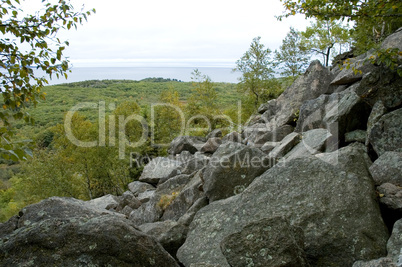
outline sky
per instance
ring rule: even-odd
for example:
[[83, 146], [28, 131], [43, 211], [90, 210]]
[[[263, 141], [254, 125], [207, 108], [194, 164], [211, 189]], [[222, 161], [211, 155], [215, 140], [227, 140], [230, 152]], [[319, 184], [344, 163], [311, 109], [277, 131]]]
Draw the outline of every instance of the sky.
[[[282, 3], [278, 0], [205, 0], [201, 1], [187, 0], [106, 0], [71, 0], [75, 9], [80, 9], [84, 3], [86, 10], [96, 8], [96, 14], [90, 16], [87, 22], [80, 26], [77, 30], [63, 31], [57, 36], [63, 40], [67, 40], [71, 43], [64, 53], [75, 67], [138, 67], [234, 67], [236, 62], [248, 49], [254, 37], [261, 36], [261, 43], [272, 50], [278, 49], [291, 26], [302, 31], [309, 23], [301, 16], [288, 18], [280, 22], [274, 17], [283, 13]], [[41, 2], [37, 0], [25, 0], [24, 5], [28, 5], [32, 10], [41, 8]]]

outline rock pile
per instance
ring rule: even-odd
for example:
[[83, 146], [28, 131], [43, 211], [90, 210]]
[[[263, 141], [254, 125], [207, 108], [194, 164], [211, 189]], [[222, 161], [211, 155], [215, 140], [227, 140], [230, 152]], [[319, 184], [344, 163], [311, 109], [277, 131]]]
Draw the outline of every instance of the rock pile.
[[[169, 150], [170, 156], [155, 158], [146, 166], [139, 180], [129, 184], [129, 191], [120, 196], [107, 196], [86, 202], [68, 198], [51, 198], [25, 208], [19, 214], [0, 226], [0, 266], [34, 266], [55, 265], [74, 266], [103, 265], [120, 266], [272, 266], [349, 266], [358, 267], [381, 266], [402, 266], [402, 77], [382, 67], [366, 63], [367, 54], [350, 60], [363, 71], [357, 75], [350, 69], [335, 67], [330, 71], [317, 61], [312, 62], [306, 73], [297, 79], [278, 99], [270, 101], [259, 108], [260, 115], [240, 133], [233, 132], [225, 136], [217, 129], [206, 138], [183, 136], [174, 139]], [[385, 40], [384, 47], [402, 43], [402, 30]]]

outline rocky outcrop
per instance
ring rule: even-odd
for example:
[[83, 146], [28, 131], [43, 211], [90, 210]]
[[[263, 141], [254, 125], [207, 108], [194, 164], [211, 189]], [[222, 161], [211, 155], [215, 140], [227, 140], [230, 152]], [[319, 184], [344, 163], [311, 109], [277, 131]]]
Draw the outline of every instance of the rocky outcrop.
[[258, 149], [248, 147], [239, 143], [229, 142], [220, 146], [220, 147], [214, 154], [209, 163], [206, 167], [203, 173], [204, 184], [203, 187], [204, 192], [211, 202], [238, 194], [245, 190], [252, 181], [270, 167], [269, 160], [265, 160], [265, 154]]
[[0, 238], [0, 262], [2, 266], [102, 266], [106, 265], [117, 266], [179, 266], [176, 262], [155, 239], [141, 232], [130, 221], [115, 214], [104, 212], [89, 208], [87, 204], [79, 200], [63, 198], [51, 198], [25, 208], [20, 213], [13, 231], [3, 232]]
[[[323, 155], [326, 161], [316, 158], [302, 158], [289, 161], [286, 166], [276, 165], [259, 177], [241, 194], [224, 200], [213, 202], [198, 212], [192, 224], [186, 241], [177, 254], [180, 261], [186, 266], [203, 262], [225, 266], [229, 265], [218, 244], [228, 236], [240, 231], [245, 226], [261, 218], [271, 218], [279, 215], [288, 218], [292, 225], [301, 227], [304, 231], [305, 241], [305, 251], [310, 264], [314, 266], [350, 266], [358, 259], [369, 259], [381, 257], [386, 253], [385, 247], [388, 235], [375, 199], [374, 185], [369, 174], [367, 165], [369, 161], [362, 147], [350, 146], [332, 153]], [[338, 162], [335, 166], [327, 162], [331, 159]]]
[[183, 151], [188, 151], [193, 154], [199, 150], [205, 142], [205, 138], [190, 136], [181, 136], [176, 138], [172, 141], [168, 150], [168, 153], [172, 155], [176, 155], [181, 153]]

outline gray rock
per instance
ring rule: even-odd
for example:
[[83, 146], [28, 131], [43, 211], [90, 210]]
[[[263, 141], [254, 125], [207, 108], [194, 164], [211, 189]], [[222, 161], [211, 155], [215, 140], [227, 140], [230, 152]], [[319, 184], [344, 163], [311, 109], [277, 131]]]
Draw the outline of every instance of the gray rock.
[[176, 253], [178, 249], [184, 242], [189, 228], [174, 221], [162, 221], [164, 222], [159, 222], [143, 224], [138, 227], [141, 231], [155, 238], [163, 247], [169, 254], [175, 257]]
[[168, 150], [168, 153], [172, 155], [176, 155], [181, 153], [183, 151], [188, 151], [193, 154], [198, 151], [205, 142], [205, 138], [192, 136], [181, 136], [176, 138], [172, 141]]
[[87, 201], [87, 205], [92, 208], [100, 210], [106, 210], [106, 208], [110, 205], [114, 205], [118, 206], [119, 205], [118, 198], [115, 196], [109, 194], [98, 198]]
[[386, 183], [391, 183], [395, 185], [402, 186], [402, 152], [394, 152], [388, 151], [381, 155], [373, 164], [370, 168], [370, 172], [373, 178], [376, 185], [380, 185]]
[[119, 200], [118, 211], [124, 209], [124, 207], [128, 206], [132, 209], [136, 209], [140, 207], [142, 203], [139, 199], [137, 199], [131, 191], [126, 191], [128, 192], [124, 192], [121, 196], [118, 197]]
[[361, 130], [354, 130], [356, 131], [349, 132], [345, 134], [345, 141], [346, 143], [357, 142], [365, 143], [367, 136], [367, 131]]
[[215, 138], [209, 138], [207, 142], [201, 147], [200, 152], [205, 153], [214, 153], [219, 147], [222, 143], [222, 142], [221, 138], [213, 137]]
[[207, 140], [211, 138], [221, 138], [222, 136], [223, 135], [221, 130], [219, 129], [215, 129], [209, 133], [206, 138]]
[[279, 142], [267, 142], [260, 148], [263, 152], [268, 154], [270, 152], [277, 146], [281, 143]]
[[242, 137], [240, 133], [236, 132], [232, 132], [226, 135], [222, 138], [222, 143], [230, 142], [234, 142], [241, 143], [242, 141]]
[[149, 201], [141, 205], [138, 209], [134, 210], [130, 213], [129, 219], [136, 225], [141, 225], [147, 223], [152, 223], [160, 220], [165, 210], [173, 201], [185, 186], [191, 179], [192, 177], [188, 175], [179, 175], [168, 180], [162, 184], [161, 183], [153, 193]]
[[261, 114], [265, 114], [264, 116], [268, 118], [274, 115], [276, 110], [276, 99], [271, 99], [273, 100], [269, 100], [267, 103], [261, 104], [259, 108], [258, 109], [258, 113]]
[[200, 198], [194, 202], [194, 203], [187, 211], [178, 221], [178, 223], [183, 224], [181, 225], [189, 226], [193, 220], [197, 212], [201, 209], [209, 204], [207, 197], [203, 196], [205, 197]]
[[331, 138], [331, 134], [328, 130], [324, 129], [315, 129], [302, 133], [302, 137], [300, 143], [295, 146], [284, 158], [286, 160], [290, 160], [295, 158], [306, 157], [314, 155], [325, 151], [326, 146], [326, 142]]
[[282, 218], [278, 217], [279, 218], [265, 219], [249, 224], [243, 228], [240, 232], [229, 235], [222, 240], [221, 244], [221, 250], [229, 264], [233, 267], [255, 266], [264, 267], [268, 266], [272, 267], [287, 266], [308, 266], [304, 250], [304, 238], [302, 229], [290, 226], [288, 221]]
[[141, 201], [141, 203], [145, 203], [149, 201], [154, 195], [155, 194], [155, 190], [148, 190], [144, 192], [139, 194], [137, 197], [137, 199]]
[[359, 146], [353, 145], [339, 150], [330, 156], [339, 158], [337, 165], [333, 165], [314, 157], [295, 159], [288, 162], [286, 166], [276, 165], [254, 180], [252, 184], [242, 193], [233, 197], [211, 203], [199, 211], [192, 222], [188, 236], [184, 244], [179, 250], [177, 255], [181, 263], [187, 266], [198, 263], [208, 263], [229, 266], [219, 246], [224, 238], [239, 231], [247, 225], [263, 218], [285, 217], [295, 226], [303, 228], [305, 239], [305, 250], [310, 266], [350, 266], [357, 260], [367, 260], [381, 257], [386, 254], [386, 243], [389, 236], [381, 215], [375, 195], [373, 182], [368, 172], [367, 159], [364, 145]]
[[385, 115], [381, 117], [377, 123], [373, 127], [370, 133], [369, 141], [376, 153], [380, 156], [388, 151], [394, 151], [402, 148], [402, 108]]
[[352, 84], [362, 79], [363, 75], [372, 71], [376, 68], [376, 67], [365, 59], [358, 60], [354, 59], [350, 59], [350, 65], [348, 69], [344, 64], [342, 71], [332, 80], [331, 85], [343, 85]]
[[401, 27], [394, 33], [388, 36], [382, 43], [381, 48], [383, 49], [394, 48], [398, 48], [400, 52], [401, 50], [402, 52], [402, 27]]
[[394, 224], [391, 236], [387, 244], [388, 257], [392, 258], [393, 262], [399, 267], [402, 266], [402, 219], [400, 219]]
[[278, 146], [277, 146], [269, 153], [269, 157], [274, 158], [281, 158], [285, 156], [289, 151], [299, 143], [301, 139], [301, 135], [298, 133], [293, 132], [293, 133], [290, 134], [283, 139]]
[[402, 214], [402, 187], [395, 186], [394, 184], [389, 183], [385, 183], [378, 187], [377, 186], [377, 190], [380, 195], [380, 203], [382, 204], [395, 215], [398, 216], [397, 214]]
[[144, 192], [148, 190], [155, 190], [155, 187], [148, 183], [146, 183], [138, 181], [131, 182], [133, 183], [128, 184], [128, 189], [136, 196], [140, 195], [139, 194]]
[[355, 91], [362, 99], [372, 107], [377, 101], [381, 100], [386, 108], [391, 110], [400, 107], [402, 104], [402, 78], [397, 73], [390, 70], [381, 66], [377, 66], [375, 70], [371, 72], [364, 75], [359, 85]]
[[365, 103], [352, 91], [349, 90], [344, 92], [330, 95], [323, 95], [316, 99], [305, 102], [300, 109], [300, 115], [297, 122], [296, 131], [299, 132], [304, 132], [309, 130], [321, 128], [326, 129], [330, 132], [332, 136], [327, 142], [327, 151], [336, 150], [339, 146], [339, 142], [343, 141], [345, 133], [360, 129], [366, 129], [367, 125], [367, 119], [370, 113], [370, 107]]
[[182, 168], [180, 170], [181, 173], [184, 174], [188, 174], [188, 175], [192, 174], [197, 171], [198, 171], [203, 168], [207, 165], [210, 159], [206, 156], [203, 154], [195, 156], [193, 158], [182, 164]]
[[366, 138], [365, 145], [368, 146], [371, 132], [374, 126], [385, 113], [386, 115], [386, 111], [387, 111], [381, 100], [378, 100], [373, 107], [367, 122], [367, 134]]
[[248, 141], [252, 144], [257, 147], [261, 147], [263, 145], [267, 142], [279, 142], [283, 140], [288, 135], [293, 132], [294, 128], [290, 125], [283, 125], [271, 131], [266, 131], [265, 133], [261, 134], [255, 133], [248, 136]]
[[358, 261], [354, 263], [352, 267], [399, 267], [392, 262], [392, 259], [388, 258], [382, 258], [378, 259], [369, 261]]
[[201, 170], [192, 178], [190, 182], [188, 182], [173, 201], [166, 209], [161, 219], [164, 220], [177, 220], [185, 214], [193, 205], [197, 200], [204, 197], [204, 193], [201, 189], [203, 182], [201, 179]]
[[229, 197], [241, 193], [256, 177], [260, 175], [270, 167], [268, 162], [266, 160], [266, 155], [258, 149], [252, 148], [233, 142], [229, 142], [222, 145], [214, 154], [203, 173], [204, 185], [203, 187], [205, 194], [211, 202]]
[[139, 179], [139, 181], [153, 184], [157, 184], [161, 179], [167, 179], [174, 176], [178, 174], [177, 172], [180, 166], [180, 162], [178, 161], [163, 157], [157, 157], [145, 166], [143, 171]]
[[105, 213], [89, 208], [85, 202], [72, 199], [54, 197], [27, 207], [21, 211], [17, 229], [4, 235], [0, 240], [0, 266], [7, 266], [138, 266], [179, 266], [176, 262], [162, 247], [155, 239], [137, 230], [134, 224], [122, 217]]
[[330, 88], [330, 83], [333, 78], [333, 76], [328, 68], [322, 66], [318, 60], [312, 62], [306, 72], [302, 75], [276, 99], [276, 115], [271, 118], [263, 114], [262, 119], [269, 124], [272, 128], [271, 130], [286, 124], [292, 124], [300, 107], [305, 101], [317, 98], [318, 97], [323, 94], [330, 94], [335, 88]]

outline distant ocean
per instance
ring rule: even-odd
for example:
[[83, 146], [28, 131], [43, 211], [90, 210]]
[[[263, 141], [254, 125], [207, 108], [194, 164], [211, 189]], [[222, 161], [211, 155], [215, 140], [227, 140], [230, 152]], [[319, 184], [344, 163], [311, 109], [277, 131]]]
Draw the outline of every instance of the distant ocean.
[[[160, 77], [180, 80], [186, 82], [191, 81], [191, 73], [196, 68], [186, 67], [73, 67], [71, 73], [68, 73], [68, 79], [62, 78], [58, 79], [55, 77], [49, 81], [50, 85], [83, 81], [88, 80], [103, 80], [107, 79], [110, 80], [115, 79], [120, 80], [139, 80], [151, 77]], [[213, 82], [238, 83], [238, 78], [242, 75], [239, 73], [233, 73], [231, 68], [209, 67], [201, 67], [197, 69], [204, 75], [208, 75]]]

